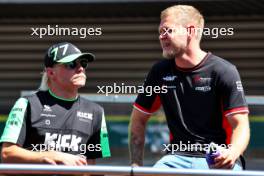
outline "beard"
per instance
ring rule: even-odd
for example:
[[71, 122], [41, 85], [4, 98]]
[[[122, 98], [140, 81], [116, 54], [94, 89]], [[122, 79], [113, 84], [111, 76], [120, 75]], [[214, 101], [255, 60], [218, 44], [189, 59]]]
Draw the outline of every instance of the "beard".
[[168, 59], [173, 59], [177, 57], [182, 56], [185, 51], [185, 48], [181, 47], [177, 47], [179, 48], [172, 48], [169, 50], [164, 50], [163, 48], [163, 57], [164, 57]]
[[175, 50], [171, 50], [167, 51], [163, 50], [163, 57], [168, 59], [172, 59], [175, 58], [176, 54]]
[[177, 57], [179, 57], [183, 55], [187, 48], [187, 44], [186, 44], [182, 42], [175, 43], [171, 42], [169, 46], [170, 47], [162, 47], [163, 49], [163, 57], [167, 58], [168, 59], [173, 59]]

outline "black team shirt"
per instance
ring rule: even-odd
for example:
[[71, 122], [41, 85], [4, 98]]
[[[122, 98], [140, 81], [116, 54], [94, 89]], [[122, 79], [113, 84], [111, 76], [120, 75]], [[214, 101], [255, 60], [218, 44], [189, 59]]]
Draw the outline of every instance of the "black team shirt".
[[[160, 105], [163, 105], [163, 107], [170, 133], [170, 144], [209, 144], [210, 142], [214, 142], [218, 144], [229, 144], [232, 132], [232, 128], [228, 122], [228, 116], [234, 113], [248, 113], [248, 108], [246, 103], [243, 89], [239, 74], [235, 66], [227, 61], [212, 54], [208, 53], [201, 63], [190, 69], [183, 69], [176, 66], [174, 59], [160, 61], [153, 66], [148, 74], [144, 83], [144, 86], [160, 86], [158, 87], [167, 86], [167, 93], [158, 93], [152, 92], [151, 96], [144, 93], [139, 94], [134, 104], [134, 108], [149, 115], [159, 109]], [[185, 151], [195, 155], [201, 152], [199, 151]]]

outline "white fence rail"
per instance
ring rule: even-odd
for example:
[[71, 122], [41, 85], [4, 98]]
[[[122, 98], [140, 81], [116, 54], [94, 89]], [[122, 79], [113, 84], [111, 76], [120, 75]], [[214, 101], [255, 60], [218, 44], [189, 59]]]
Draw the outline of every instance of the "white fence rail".
[[50, 165], [28, 164], [0, 164], [0, 174], [85, 174], [100, 175], [133, 176], [191, 176], [263, 176], [264, 172], [258, 171], [242, 171], [220, 170], [200, 170], [178, 169], [164, 169], [160, 168], [142, 167], [130, 167], [108, 166], [78, 166]]

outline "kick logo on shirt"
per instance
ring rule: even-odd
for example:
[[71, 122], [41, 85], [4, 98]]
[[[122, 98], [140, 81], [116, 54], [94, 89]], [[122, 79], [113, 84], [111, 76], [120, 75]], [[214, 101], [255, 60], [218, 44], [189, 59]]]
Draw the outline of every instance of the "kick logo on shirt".
[[78, 117], [91, 120], [93, 119], [93, 114], [92, 113], [88, 113], [79, 111], [77, 111], [77, 117]]
[[45, 142], [42, 144], [31, 144], [32, 148], [32, 151], [53, 151], [66, 152], [70, 152], [74, 151], [75, 152], [79, 152], [80, 154], [84, 154], [88, 151], [96, 151], [94, 152], [102, 151], [101, 144], [92, 144], [81, 143], [82, 139], [82, 137], [77, 137], [79, 136], [69, 134], [49, 133], [45, 133]]
[[45, 144], [51, 148], [57, 150], [65, 149], [67, 148], [72, 150], [73, 151], [78, 151], [78, 147], [82, 140], [82, 138], [75, 135], [67, 134], [50, 133], [46, 133], [45, 136], [45, 140], [44, 144]]

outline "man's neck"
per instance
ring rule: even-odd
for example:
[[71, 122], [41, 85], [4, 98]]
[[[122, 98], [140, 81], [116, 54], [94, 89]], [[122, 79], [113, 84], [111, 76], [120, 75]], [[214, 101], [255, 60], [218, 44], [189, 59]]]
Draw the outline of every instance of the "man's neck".
[[194, 50], [185, 52], [184, 54], [180, 56], [175, 58], [175, 62], [177, 67], [184, 68], [192, 68], [196, 66], [204, 59], [207, 54], [206, 52], [201, 50], [202, 49], [199, 49], [195, 51]]
[[56, 89], [54, 86], [50, 86], [49, 89], [56, 97], [63, 99], [67, 99], [71, 100], [76, 99], [78, 95], [78, 91], [76, 90], [70, 90], [64, 89], [60, 89], [56, 87]]

